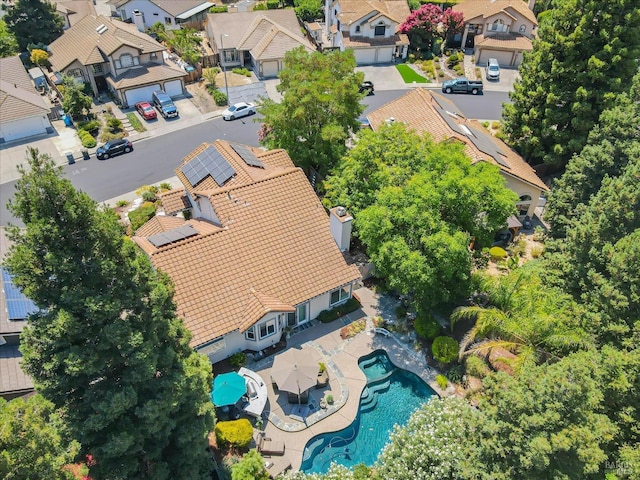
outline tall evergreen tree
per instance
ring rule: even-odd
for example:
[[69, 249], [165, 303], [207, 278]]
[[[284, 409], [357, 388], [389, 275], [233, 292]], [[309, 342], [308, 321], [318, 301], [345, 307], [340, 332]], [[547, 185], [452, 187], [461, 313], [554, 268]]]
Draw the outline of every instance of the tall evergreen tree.
[[14, 35], [9, 31], [5, 22], [0, 19], [0, 58], [10, 57], [19, 53], [17, 42]]
[[63, 31], [64, 21], [62, 17], [57, 13], [55, 5], [45, 0], [17, 0], [15, 4], [8, 7], [6, 16], [4, 18], [7, 24], [8, 28], [14, 35], [21, 51], [26, 51], [28, 44], [49, 44], [62, 35]]
[[23, 334], [24, 369], [33, 377], [37, 390], [61, 410], [73, 436], [95, 460], [90, 472], [92, 478], [127, 479], [133, 478], [178, 479], [206, 478], [209, 468], [205, 439], [213, 424], [212, 406], [208, 397], [211, 375], [209, 362], [189, 347], [189, 334], [176, 314], [172, 287], [166, 275], [153, 269], [148, 259], [123, 233], [123, 229], [113, 212], [99, 208], [87, 195], [74, 189], [49, 157], [29, 147], [27, 168], [22, 168], [10, 209], [27, 227], [23, 230], [12, 227], [10, 237], [15, 242], [6, 261], [16, 283], [44, 311], [32, 317]]
[[616, 94], [628, 90], [632, 78], [638, 68], [637, 60], [640, 56], [640, 11], [637, 0], [613, 0], [604, 2], [597, 0], [565, 0], [556, 2], [541, 22], [532, 53], [525, 54], [520, 70], [521, 80], [517, 81], [510, 96], [513, 102], [504, 108], [504, 129], [510, 140], [530, 163], [544, 163], [558, 167], [563, 167], [573, 154], [580, 152], [586, 143], [588, 134], [597, 121], [602, 111], [609, 107]]
[[640, 72], [634, 78], [631, 91], [618, 96], [613, 107], [604, 111], [600, 117], [598, 125], [590, 132], [587, 144], [580, 153], [570, 160], [564, 173], [556, 182], [550, 195], [545, 214], [545, 218], [551, 223], [553, 237], [564, 238], [571, 222], [586, 207], [592, 196], [597, 193], [606, 177], [618, 177], [631, 158], [640, 156]]

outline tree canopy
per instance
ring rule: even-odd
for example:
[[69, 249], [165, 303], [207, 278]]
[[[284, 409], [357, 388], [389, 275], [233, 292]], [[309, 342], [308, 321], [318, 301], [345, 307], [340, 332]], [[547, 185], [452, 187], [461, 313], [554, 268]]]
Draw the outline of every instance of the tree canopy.
[[63, 32], [64, 20], [56, 11], [55, 5], [47, 1], [37, 0], [16, 0], [16, 3], [7, 7], [7, 13], [4, 18], [6, 22], [8, 30], [15, 36], [20, 51], [26, 51], [29, 44], [41, 44], [48, 45], [56, 39], [61, 36]]
[[322, 175], [326, 174], [346, 151], [346, 141], [352, 132], [358, 129], [357, 119], [365, 108], [359, 103], [363, 95], [358, 92], [359, 85], [363, 79], [363, 74], [354, 71], [356, 64], [354, 55], [351, 50], [322, 53], [317, 52], [309, 53], [302, 47], [286, 52], [284, 59], [285, 68], [279, 73], [280, 83], [277, 88], [283, 95], [282, 101], [278, 103], [270, 99], [264, 99], [260, 102], [261, 112], [264, 116], [263, 124], [259, 134], [260, 143], [268, 148], [285, 148], [296, 164], [305, 169], [313, 167]]
[[62, 104], [63, 110], [74, 118], [79, 118], [84, 115], [90, 110], [92, 103], [92, 98], [84, 93], [84, 88], [85, 84], [76, 82], [74, 78], [64, 74], [63, 79], [63, 100]]
[[0, 58], [10, 57], [19, 53], [19, 48], [15, 36], [9, 30], [4, 20], [0, 19]]
[[80, 445], [69, 437], [62, 420], [50, 402], [36, 394], [27, 399], [19, 398], [9, 401], [0, 398], [0, 469], [0, 477], [9, 480], [38, 480], [42, 479], [59, 480], [69, 480], [74, 478], [71, 473], [63, 468], [73, 462], [80, 449]]
[[589, 132], [597, 122], [601, 113], [610, 106], [617, 93], [628, 90], [632, 77], [637, 71], [637, 60], [640, 56], [640, 11], [636, 0], [618, 0], [603, 2], [592, 0], [566, 0], [554, 3], [541, 22], [532, 52], [525, 54], [519, 70], [520, 77], [510, 95], [512, 102], [504, 107], [504, 131], [510, 140], [530, 163], [543, 163], [562, 168], [575, 153], [580, 152], [586, 143]]
[[28, 148], [27, 168], [20, 168], [21, 177], [16, 184], [16, 193], [8, 208], [25, 223], [26, 229], [10, 228], [10, 238], [15, 242], [6, 259], [6, 266], [14, 276], [14, 282], [44, 311], [31, 317], [22, 335], [23, 368], [33, 379], [37, 390], [60, 411], [72, 437], [82, 444], [82, 454], [91, 454], [95, 460], [89, 473], [99, 478], [121, 478], [190, 479], [207, 477], [209, 468], [205, 439], [214, 424], [210, 399], [211, 369], [207, 359], [195, 353], [189, 346], [190, 334], [176, 315], [172, 286], [166, 275], [153, 269], [149, 260], [133, 242], [125, 237], [123, 229], [113, 211], [99, 209], [94, 201], [73, 187], [48, 155], [41, 155], [37, 149]]

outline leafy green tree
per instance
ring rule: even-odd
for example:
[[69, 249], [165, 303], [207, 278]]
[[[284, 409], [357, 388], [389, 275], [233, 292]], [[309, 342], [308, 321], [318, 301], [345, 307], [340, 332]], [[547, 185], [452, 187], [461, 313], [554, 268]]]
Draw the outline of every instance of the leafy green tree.
[[232, 480], [268, 480], [270, 477], [268, 471], [266, 470], [264, 460], [260, 454], [254, 449], [245, 454], [240, 461], [232, 466], [231, 471], [231, 476]]
[[637, 138], [640, 127], [640, 73], [633, 78], [632, 93], [624, 93], [617, 96], [614, 106], [604, 111], [600, 117], [598, 125], [593, 128], [589, 135], [588, 142], [581, 152], [570, 160], [564, 173], [555, 183], [550, 195], [544, 217], [552, 224], [551, 234], [557, 238], [564, 238], [571, 222], [587, 205], [591, 197], [597, 193], [605, 177], [618, 177], [632, 157], [640, 155], [640, 143]]
[[168, 38], [165, 26], [162, 22], [156, 22], [156, 23], [152, 25], [149, 29], [150, 33], [154, 34], [159, 42], [165, 42], [169, 39]]
[[15, 197], [9, 203], [10, 211], [25, 223], [26, 229], [10, 228], [10, 238], [15, 242], [5, 262], [17, 285], [44, 311], [31, 317], [22, 335], [23, 368], [33, 378], [37, 390], [60, 411], [72, 437], [82, 444], [82, 454], [91, 454], [96, 461], [89, 473], [96, 478], [198, 479], [208, 477], [209, 459], [205, 450], [207, 436], [213, 425], [212, 405], [210, 401], [211, 369], [207, 359], [195, 353], [189, 346], [190, 334], [176, 315], [172, 284], [166, 275], [153, 269], [149, 260], [134, 243], [123, 235], [123, 228], [113, 211], [98, 208], [96, 202], [74, 188], [48, 155], [40, 155], [37, 149], [28, 148], [27, 167], [20, 168], [21, 178], [17, 181]]
[[305, 22], [312, 22], [323, 17], [323, 5], [322, 1], [318, 0], [294, 0], [295, 7], [294, 9], [297, 17], [301, 20]]
[[84, 84], [78, 84], [71, 76], [63, 75], [63, 99], [62, 104], [63, 110], [74, 118], [79, 118], [86, 114], [90, 110], [92, 103], [92, 98], [84, 93]]
[[520, 371], [535, 364], [559, 358], [581, 348], [589, 348], [593, 346], [593, 339], [581, 322], [581, 311], [568, 295], [558, 289], [546, 285], [535, 264], [511, 272], [506, 276], [496, 278], [486, 275], [481, 282], [481, 287], [488, 300], [486, 306], [471, 306], [458, 308], [451, 315], [452, 325], [463, 319], [474, 319], [475, 323], [460, 344], [460, 355], [466, 355], [477, 352], [487, 353], [491, 348], [498, 347], [505, 348], [517, 355], [516, 370]]
[[4, 58], [9, 57], [15, 55], [19, 53], [19, 48], [15, 36], [9, 30], [4, 20], [0, 19], [0, 58]]
[[37, 480], [41, 479], [66, 480], [75, 478], [63, 467], [73, 462], [80, 449], [80, 445], [69, 438], [59, 414], [55, 412], [53, 405], [40, 395], [34, 395], [27, 399], [18, 398], [8, 402], [0, 397], [0, 468], [0, 476], [8, 480]]
[[41, 43], [47, 45], [62, 35], [63, 31], [64, 21], [62, 17], [57, 14], [55, 5], [47, 1], [37, 0], [17, 0], [16, 3], [7, 7], [7, 13], [4, 18], [8, 29], [15, 37], [20, 51], [26, 51], [28, 45]]
[[309, 53], [302, 47], [286, 52], [284, 59], [285, 68], [279, 73], [280, 83], [277, 88], [284, 96], [280, 103], [264, 98], [260, 103], [264, 123], [259, 134], [259, 141], [268, 148], [285, 148], [297, 166], [307, 169], [312, 166], [323, 176], [337, 163], [346, 150], [345, 143], [350, 134], [358, 129], [357, 119], [365, 108], [359, 103], [362, 97], [357, 88], [364, 78], [362, 73], [353, 71], [356, 65], [354, 55], [351, 50], [322, 53], [317, 52]]
[[472, 428], [476, 414], [464, 400], [453, 397], [444, 399], [433, 399], [414, 412], [406, 426], [395, 426], [388, 443], [379, 456], [376, 464], [378, 477], [399, 480], [435, 480], [471, 478], [464, 475], [467, 466], [468, 450], [473, 440]]
[[501, 373], [485, 378], [485, 394], [479, 406], [483, 418], [475, 425], [471, 464], [480, 471], [473, 474], [471, 478], [500, 480], [521, 479], [568, 479], [582, 480], [603, 478], [602, 472], [607, 456], [606, 452], [616, 433], [616, 427], [604, 413], [605, 396], [601, 388], [602, 370], [597, 368], [598, 354], [592, 351], [574, 353], [553, 364], [524, 369], [517, 379]]
[[562, 168], [574, 154], [580, 152], [587, 142], [587, 136], [603, 111], [611, 105], [617, 93], [627, 90], [633, 76], [638, 70], [637, 60], [640, 56], [640, 11], [636, 0], [616, 0], [605, 2], [593, 0], [566, 0], [555, 3], [548, 16], [541, 24], [532, 51], [524, 56], [520, 69], [520, 78], [510, 96], [513, 103], [506, 105], [504, 111], [504, 131], [510, 140], [530, 163], [544, 163]]
[[49, 54], [45, 50], [37, 49], [32, 49], [30, 55], [30, 61], [34, 64], [40, 66], [48, 64]]

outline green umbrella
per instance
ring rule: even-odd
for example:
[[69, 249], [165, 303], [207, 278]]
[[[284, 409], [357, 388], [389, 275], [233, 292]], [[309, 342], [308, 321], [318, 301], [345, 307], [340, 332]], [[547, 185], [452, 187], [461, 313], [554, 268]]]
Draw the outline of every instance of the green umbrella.
[[220, 407], [235, 404], [246, 392], [246, 388], [245, 379], [236, 372], [232, 372], [215, 376], [213, 383], [213, 387], [211, 395], [211, 400], [215, 406]]

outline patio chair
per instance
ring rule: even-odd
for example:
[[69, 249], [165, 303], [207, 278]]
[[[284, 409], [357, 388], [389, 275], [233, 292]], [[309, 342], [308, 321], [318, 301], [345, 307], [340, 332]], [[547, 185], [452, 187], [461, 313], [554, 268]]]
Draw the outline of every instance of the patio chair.
[[270, 439], [272, 438], [264, 437], [260, 436], [258, 440], [257, 447], [259, 452], [264, 455], [284, 455], [285, 451], [285, 446], [284, 442]]

